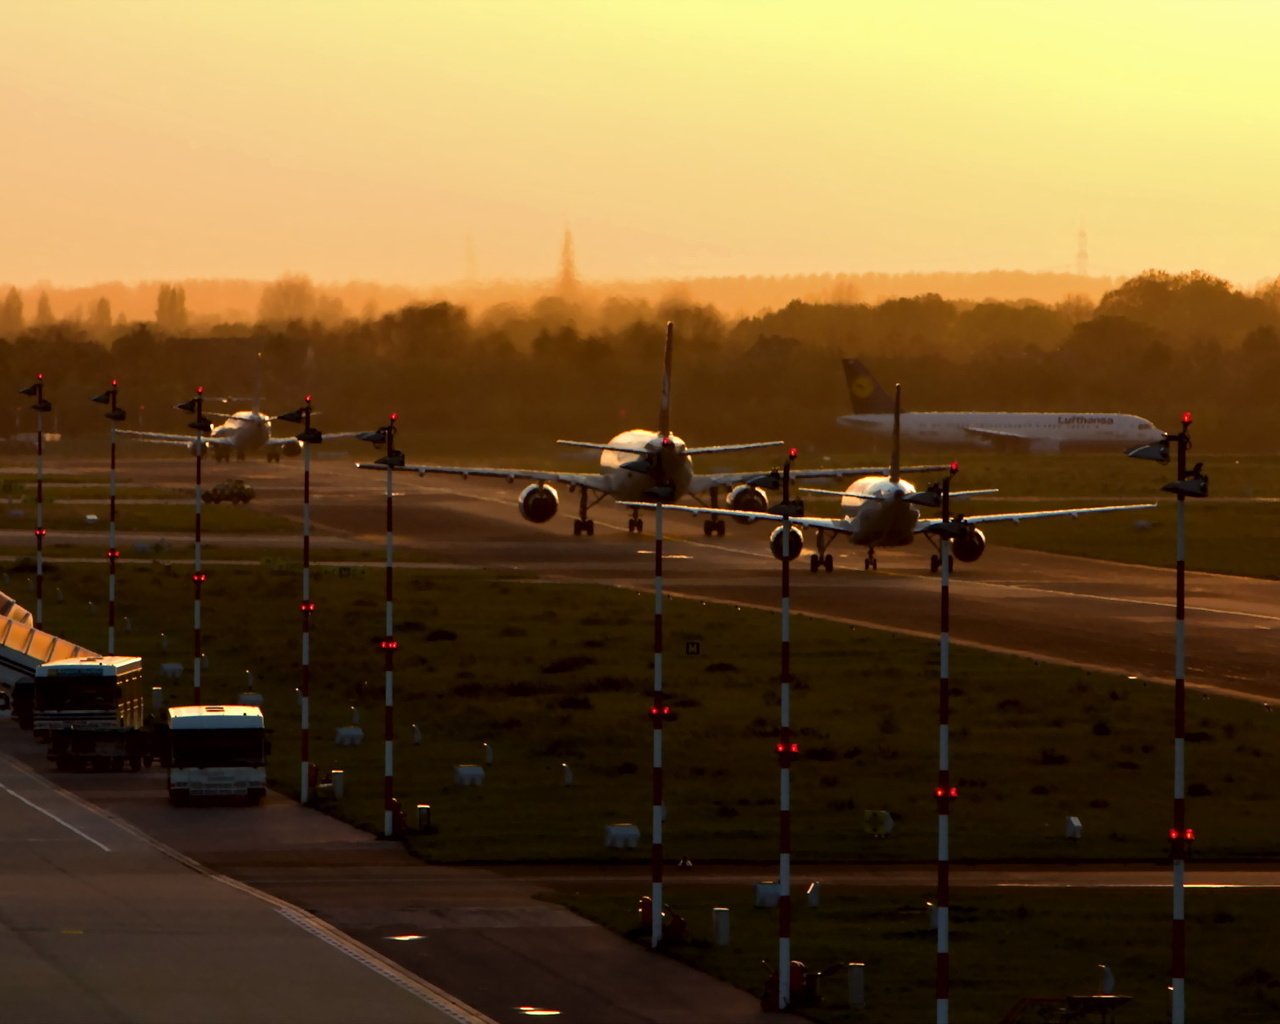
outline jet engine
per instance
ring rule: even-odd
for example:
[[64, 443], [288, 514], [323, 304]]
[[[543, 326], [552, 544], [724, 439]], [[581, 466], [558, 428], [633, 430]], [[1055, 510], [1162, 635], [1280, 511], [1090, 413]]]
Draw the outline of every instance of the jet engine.
[[302, 444], [296, 440], [280, 446], [284, 455], [290, 457], [298, 457], [302, 452]]
[[535, 523], [545, 523], [554, 516], [558, 508], [558, 495], [555, 489], [542, 483], [534, 483], [523, 489], [518, 498], [518, 507], [521, 515], [525, 520]]
[[[790, 525], [790, 536], [786, 550], [787, 561], [791, 561], [798, 557], [802, 550], [804, 543], [804, 535], [801, 527]], [[770, 535], [770, 547], [775, 557], [781, 561], [783, 557], [784, 526], [777, 526]]]
[[986, 544], [985, 537], [981, 530], [976, 527], [969, 527], [952, 542], [952, 549], [955, 558], [962, 562], [970, 563], [979, 559], [984, 552]]
[[730, 491], [726, 499], [727, 507], [738, 511], [749, 512], [766, 512], [769, 508], [768, 498], [764, 489], [746, 484], [739, 484]]

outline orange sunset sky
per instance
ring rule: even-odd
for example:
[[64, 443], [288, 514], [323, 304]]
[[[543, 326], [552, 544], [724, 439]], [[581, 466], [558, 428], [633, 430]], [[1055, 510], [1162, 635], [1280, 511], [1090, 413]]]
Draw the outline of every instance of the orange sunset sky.
[[1274, 102], [1280, 91], [1280, 3], [1163, 0], [991, 2], [525, 2], [97, 2], [0, 0], [1, 282], [74, 284], [193, 277], [272, 278], [288, 270], [326, 281], [360, 279], [422, 284], [464, 279], [551, 277], [565, 227], [573, 231], [580, 273], [591, 279], [873, 271], [1074, 270], [1079, 230], [1088, 230], [1089, 272], [1110, 275], [1199, 268], [1247, 287], [1280, 274], [1280, 140]]

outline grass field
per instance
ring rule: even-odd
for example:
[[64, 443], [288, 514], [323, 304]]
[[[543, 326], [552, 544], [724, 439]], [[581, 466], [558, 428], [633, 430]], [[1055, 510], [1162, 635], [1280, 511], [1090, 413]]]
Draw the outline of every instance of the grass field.
[[[397, 792], [406, 806], [429, 801], [440, 831], [411, 841], [421, 855], [438, 861], [642, 861], [647, 853], [603, 849], [605, 823], [649, 821], [651, 596], [484, 572], [403, 572], [397, 576]], [[952, 819], [957, 860], [1161, 859], [1169, 809], [1171, 695], [1164, 687], [963, 649], [953, 655], [953, 768], [961, 796]], [[928, 860], [934, 853], [937, 644], [801, 618], [793, 627], [795, 690], [792, 713], [803, 755], [793, 772], [796, 857], [813, 861]], [[666, 693], [676, 715], [666, 728], [669, 851], [702, 860], [762, 861], [773, 853], [776, 816], [777, 616], [675, 599], [668, 604]], [[383, 573], [375, 567], [316, 571], [313, 583], [313, 759], [323, 769], [344, 768], [349, 795], [334, 812], [375, 832], [381, 825]], [[286, 793], [297, 789], [298, 572], [287, 551], [253, 566], [213, 567], [203, 591], [204, 700], [233, 701], [251, 672], [276, 736], [270, 774]], [[1261, 705], [1196, 696], [1188, 714], [1188, 785], [1200, 856], [1226, 860], [1271, 856], [1280, 722]], [[189, 699], [192, 588], [187, 564], [125, 562], [119, 570], [120, 650], [187, 666], [174, 700]], [[47, 627], [92, 646], [104, 642], [105, 572], [97, 566], [58, 566], [45, 587]], [[481, 761], [486, 741], [497, 755], [483, 788], [454, 786], [452, 766]], [[864, 830], [864, 813], [888, 808], [898, 823], [889, 842], [876, 842]], [[355, 715], [369, 734], [359, 748], [334, 746], [334, 730]], [[1083, 818], [1087, 838], [1068, 849], [1061, 832], [1067, 814]], [[2, 586], [30, 606], [29, 577], [21, 575]], [[701, 655], [683, 655], [687, 639], [699, 639]], [[409, 742], [412, 722], [423, 732], [420, 747]], [[573, 770], [573, 786], [563, 786], [563, 763]]]
[[[1169, 1019], [1168, 985], [1169, 899], [1167, 889], [1033, 889], [953, 889], [951, 929], [951, 1020], [957, 1024], [989, 1024], [1000, 1019], [1021, 997], [1086, 994], [1098, 991], [1099, 963], [1108, 964], [1116, 980], [1116, 992], [1133, 998], [1114, 1018], [1125, 1024], [1155, 1024]], [[793, 956], [813, 971], [834, 969], [817, 983], [822, 1005], [800, 1011], [821, 1022], [873, 1021], [877, 1024], [915, 1024], [932, 1019], [936, 940], [924, 907], [932, 891], [848, 887], [824, 882], [819, 907], [809, 908], [799, 883], [793, 901]], [[1189, 1019], [1240, 1024], [1271, 1024], [1280, 1018], [1280, 974], [1264, 936], [1274, 935], [1280, 892], [1273, 890], [1192, 889], [1187, 897]], [[752, 888], [682, 885], [677, 875], [666, 887], [668, 905], [690, 922], [690, 941], [667, 945], [671, 956], [758, 994], [777, 960], [776, 910], [754, 908]], [[644, 886], [557, 889], [550, 898], [645, 944], [649, 933], [639, 934], [636, 901]], [[866, 1010], [853, 1016], [848, 1008], [846, 963], [864, 962]], [[731, 945], [719, 948], [712, 941], [712, 907], [730, 908]], [[1024, 1021], [1063, 1019], [1031, 1014]]]

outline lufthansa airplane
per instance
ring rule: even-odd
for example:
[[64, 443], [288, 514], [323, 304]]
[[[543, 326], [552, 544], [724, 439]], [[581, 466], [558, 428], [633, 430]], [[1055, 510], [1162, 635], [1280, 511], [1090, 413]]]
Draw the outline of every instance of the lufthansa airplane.
[[[1164, 434], [1146, 418], [1127, 413], [970, 411], [942, 412], [902, 412], [900, 432], [906, 442], [917, 445], [955, 446], [965, 445], [1033, 452], [1055, 452], [1065, 449], [1098, 449], [1123, 451], [1134, 446], [1158, 442]], [[837, 417], [838, 424], [880, 436], [888, 436], [894, 428], [894, 402], [859, 359], [847, 357], [843, 362], [853, 413]]]
[[[692, 456], [783, 446], [784, 442], [774, 441], [691, 447], [670, 431], [670, 418], [673, 324], [667, 326], [658, 430], [632, 429], [618, 434], [605, 443], [559, 440], [559, 444], [599, 451], [600, 471], [588, 473], [466, 466], [392, 464], [391, 469], [427, 474], [492, 477], [531, 481], [517, 496], [517, 510], [527, 522], [546, 523], [558, 510], [560, 499], [556, 484], [579, 492], [577, 519], [573, 520], [573, 535], [594, 535], [594, 521], [588, 517], [589, 510], [607, 497], [624, 504], [676, 501], [686, 496], [698, 502], [704, 494], [708, 502], [700, 507], [711, 516], [703, 525], [706, 536], [724, 536], [725, 525], [720, 513], [727, 510], [765, 512], [771, 507], [765, 490], [779, 487], [782, 474], [776, 469], [701, 474], [694, 471]], [[809, 470], [793, 476], [806, 479], [839, 478], [884, 471], [883, 467]], [[628, 524], [628, 532], [643, 532], [643, 522], [633, 506]], [[386, 461], [357, 464], [362, 469], [387, 470]], [[921, 472], [940, 467], [918, 467]], [[725, 506], [718, 501], [724, 491]]]
[[[784, 517], [777, 512], [755, 514], [725, 511], [720, 514], [749, 520], [759, 519], [778, 523], [768, 540], [774, 557], [794, 559], [803, 551], [806, 528], [816, 531], [816, 551], [810, 554], [810, 571], [832, 571], [835, 563], [827, 548], [836, 537], [846, 537], [851, 543], [868, 548], [864, 566], [868, 571], [877, 568], [875, 548], [905, 546], [942, 520], [921, 518], [920, 507], [937, 507], [940, 503], [940, 492], [931, 488], [920, 492], [900, 474], [900, 431], [893, 429], [892, 464], [886, 476], [868, 476], [854, 481], [845, 491], [820, 491], [816, 492], [840, 496], [842, 515], [835, 517], [806, 516], [797, 505], [798, 514], [785, 516], [791, 531], [784, 544]], [[1150, 503], [950, 517], [958, 529], [952, 543], [953, 557], [962, 562], [975, 562], [985, 552], [986, 538], [979, 526], [989, 524], [1154, 508]], [[666, 510], [701, 514], [704, 510], [695, 506], [665, 505]], [[994, 492], [990, 490], [949, 492], [953, 499]], [[889, 418], [896, 423], [900, 416], [900, 387]], [[930, 565], [932, 572], [940, 567], [939, 555], [933, 554]]]

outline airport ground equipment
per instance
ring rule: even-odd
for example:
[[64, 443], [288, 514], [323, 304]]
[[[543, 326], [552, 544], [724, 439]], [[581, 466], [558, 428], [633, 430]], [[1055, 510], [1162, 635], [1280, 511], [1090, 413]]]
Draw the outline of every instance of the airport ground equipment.
[[33, 723], [34, 695], [34, 680], [37, 667], [51, 660], [93, 656], [94, 652], [36, 627], [30, 612], [5, 594], [0, 593], [0, 687], [9, 689], [13, 717], [21, 728], [31, 730]]
[[85, 765], [96, 770], [120, 770], [127, 764], [136, 771], [153, 758], [152, 732], [148, 718], [141, 657], [92, 655], [47, 661], [34, 669], [33, 731], [48, 740], [48, 756], [62, 771]]
[[182, 804], [193, 798], [240, 797], [252, 802], [259, 802], [266, 793], [266, 756], [268, 749], [265, 721], [260, 708], [249, 705], [194, 705], [168, 708], [169, 799], [173, 804]]
[[204, 491], [202, 497], [205, 502], [216, 504], [226, 502], [233, 504], [246, 504], [256, 496], [253, 487], [240, 478], [233, 480], [223, 481]]

